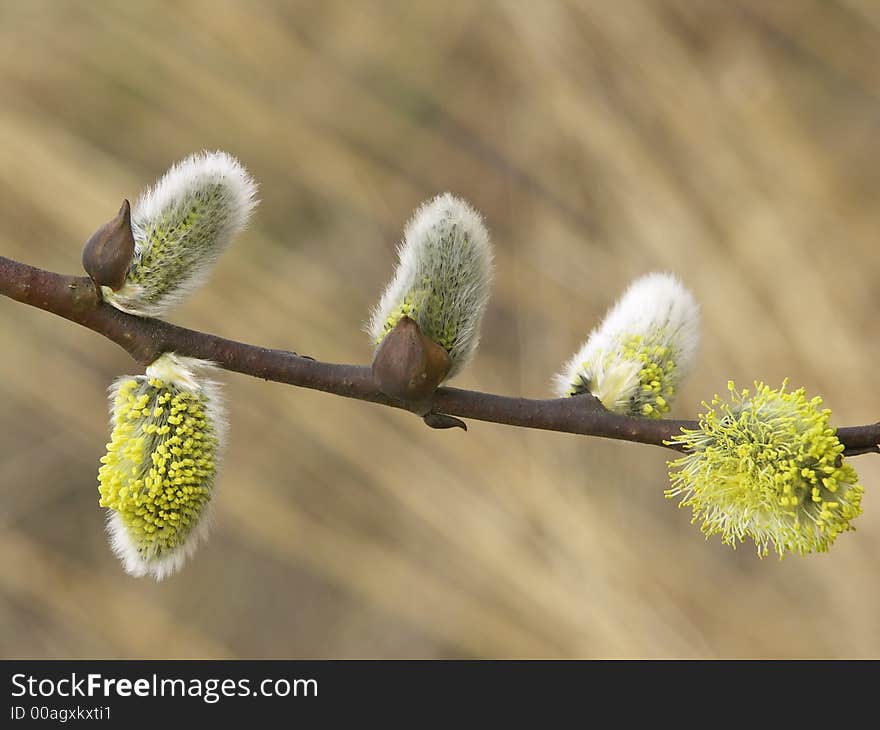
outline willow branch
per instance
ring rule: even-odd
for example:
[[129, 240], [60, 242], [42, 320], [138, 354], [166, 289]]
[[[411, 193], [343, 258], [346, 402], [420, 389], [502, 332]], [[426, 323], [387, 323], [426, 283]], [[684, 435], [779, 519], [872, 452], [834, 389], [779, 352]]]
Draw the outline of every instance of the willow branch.
[[[89, 277], [66, 276], [36, 268], [0, 256], [0, 293], [12, 299], [47, 311], [88, 328], [120, 346], [139, 364], [148, 365], [164, 352], [173, 351], [182, 355], [211, 361], [224, 369], [260, 378], [416, 412], [430, 423], [437, 414], [522, 427], [609, 438], [675, 448], [665, 443], [682, 428], [697, 428], [697, 422], [689, 420], [657, 420], [617, 415], [605, 410], [599, 401], [590, 395], [540, 400], [511, 397], [447, 387], [439, 387], [426, 402], [417, 405], [389, 397], [378, 388], [371, 367], [320, 362], [293, 352], [260, 347], [177, 326], [160, 320], [129, 315], [103, 302], [95, 285]], [[848, 456], [880, 451], [880, 422], [869, 425], [839, 428], [838, 434]]]

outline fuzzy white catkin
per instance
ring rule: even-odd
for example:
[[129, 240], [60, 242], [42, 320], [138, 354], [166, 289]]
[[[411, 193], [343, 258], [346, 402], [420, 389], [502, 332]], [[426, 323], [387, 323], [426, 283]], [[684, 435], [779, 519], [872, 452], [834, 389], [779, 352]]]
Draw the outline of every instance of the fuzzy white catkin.
[[446, 350], [451, 359], [450, 378], [460, 371], [473, 356], [479, 343], [481, 321], [489, 298], [492, 276], [492, 252], [488, 233], [479, 214], [464, 201], [449, 193], [445, 193], [420, 206], [406, 227], [403, 241], [398, 250], [399, 262], [394, 275], [373, 314], [368, 330], [377, 346], [403, 316], [408, 316], [418, 324], [423, 334]]
[[141, 316], [160, 316], [203, 283], [217, 259], [231, 241], [245, 226], [256, 204], [256, 184], [245, 168], [232, 156], [222, 151], [210, 152], [205, 151], [191, 156], [173, 165], [156, 183], [141, 194], [132, 208], [132, 229], [135, 242], [135, 252], [128, 270], [125, 284], [116, 292], [104, 286], [104, 298], [119, 309]]
[[659, 417], [667, 412], [682, 380], [692, 368], [698, 347], [700, 322], [699, 307], [691, 293], [672, 274], [652, 273], [635, 280], [556, 378], [556, 392], [561, 397], [591, 392], [612, 412]]

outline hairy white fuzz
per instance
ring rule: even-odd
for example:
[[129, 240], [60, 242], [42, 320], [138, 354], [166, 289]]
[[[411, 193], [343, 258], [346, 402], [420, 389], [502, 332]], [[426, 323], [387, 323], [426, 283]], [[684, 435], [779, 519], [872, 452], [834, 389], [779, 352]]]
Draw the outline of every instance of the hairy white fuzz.
[[449, 355], [451, 367], [447, 377], [452, 377], [466, 365], [475, 352], [479, 342], [481, 321], [488, 301], [492, 277], [492, 252], [488, 233], [479, 214], [465, 202], [449, 193], [444, 193], [421, 206], [406, 227], [403, 241], [398, 250], [399, 261], [395, 274], [374, 311], [368, 330], [377, 346], [404, 315], [416, 321], [424, 335], [444, 348]]
[[111, 547], [129, 574], [161, 580], [177, 571], [208, 536], [212, 519], [214, 487], [226, 431], [226, 424], [218, 385], [202, 376], [211, 363], [166, 353], [149, 366], [145, 376], [119, 378], [111, 388], [111, 438], [98, 475], [101, 506], [108, 508], [107, 528]]
[[692, 368], [699, 342], [700, 309], [692, 295], [672, 274], [652, 273], [635, 280], [565, 367], [564, 372], [556, 377], [556, 392], [561, 397], [591, 392], [612, 412], [659, 418], [666, 414], [682, 380]]
[[222, 151], [195, 154], [172, 166], [155, 185], [142, 193], [132, 208], [132, 229], [135, 241], [135, 253], [128, 270], [125, 284], [116, 292], [104, 286], [104, 298], [119, 309], [141, 316], [160, 316], [204, 282], [214, 263], [235, 235], [244, 228], [256, 204], [256, 184], [244, 167], [233, 157]]
[[195, 553], [199, 546], [207, 541], [213, 522], [213, 504], [209, 503], [204, 508], [196, 527], [190, 532], [185, 542], [176, 549], [165, 553], [160, 557], [145, 558], [137, 541], [133, 539], [129, 530], [120, 514], [114, 511], [108, 511], [106, 528], [111, 549], [120, 561], [125, 572], [134, 577], [151, 577], [157, 581], [161, 581], [179, 571], [191, 556]]

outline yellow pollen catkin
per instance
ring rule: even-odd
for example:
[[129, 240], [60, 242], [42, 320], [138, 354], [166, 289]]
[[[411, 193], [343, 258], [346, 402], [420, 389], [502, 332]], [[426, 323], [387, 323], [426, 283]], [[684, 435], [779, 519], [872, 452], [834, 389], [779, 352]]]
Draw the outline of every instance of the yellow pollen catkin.
[[589, 360], [582, 363], [575, 380], [570, 385], [567, 395], [572, 396], [590, 392], [600, 400], [606, 408], [614, 412], [660, 419], [670, 411], [669, 401], [674, 397], [680, 378], [677, 363], [678, 352], [665, 341], [669, 339], [662, 330], [657, 330], [648, 336], [638, 335], [623, 336], [611, 350], [600, 352], [594, 361]]
[[191, 390], [161, 379], [142, 376], [123, 380], [116, 387], [112, 408], [112, 434], [98, 474], [100, 499], [99, 504], [116, 512], [141, 559], [147, 561], [161, 558], [182, 545], [198, 521], [210, 497], [216, 471], [215, 461], [218, 444], [216, 429], [208, 414], [207, 394], [197, 389]]
[[730, 403], [716, 396], [699, 419], [699, 429], [685, 429], [669, 443], [685, 447], [685, 455], [669, 464], [672, 486], [666, 493], [669, 498], [682, 496], [681, 507], [692, 507], [694, 521], [702, 520], [702, 531], [708, 536], [720, 533], [723, 543], [734, 546], [748, 537], [753, 539], [762, 558], [772, 546], [781, 557], [788, 552], [803, 554], [826, 551], [840, 533], [853, 529], [851, 521], [860, 514], [863, 491], [855, 471], [843, 458], [844, 447], [828, 424], [830, 411], [819, 407], [822, 399], [807, 400], [802, 389], [790, 393], [758, 383], [753, 397], [748, 390], [737, 391], [729, 382]]

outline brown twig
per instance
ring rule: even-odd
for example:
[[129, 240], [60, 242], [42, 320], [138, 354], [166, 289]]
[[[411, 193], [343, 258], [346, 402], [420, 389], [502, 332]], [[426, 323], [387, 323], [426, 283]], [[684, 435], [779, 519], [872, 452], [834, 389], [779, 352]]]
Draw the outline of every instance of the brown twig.
[[[609, 413], [593, 396], [585, 395], [570, 398], [539, 400], [502, 396], [441, 386], [429, 398], [416, 403], [391, 398], [380, 390], [371, 367], [325, 363], [292, 352], [259, 347], [176, 326], [160, 320], [129, 315], [103, 302], [95, 285], [90, 278], [60, 275], [0, 257], [0, 294], [68, 319], [101, 334], [120, 346], [142, 365], [147, 365], [164, 352], [173, 351], [182, 355], [208, 360], [225, 369], [264, 379], [413, 411], [435, 427], [461, 426], [452, 416], [523, 427], [609, 438], [675, 448], [665, 443], [683, 427], [696, 428], [696, 421], [636, 418]], [[848, 454], [880, 453], [880, 422], [864, 426], [839, 428], [838, 435]]]

